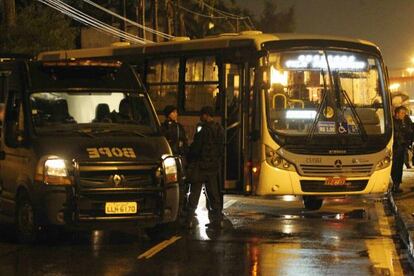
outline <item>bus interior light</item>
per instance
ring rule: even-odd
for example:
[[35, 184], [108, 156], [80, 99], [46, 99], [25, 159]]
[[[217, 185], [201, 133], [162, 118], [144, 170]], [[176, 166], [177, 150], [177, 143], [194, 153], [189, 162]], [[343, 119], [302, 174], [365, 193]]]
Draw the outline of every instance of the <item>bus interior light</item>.
[[317, 112], [314, 110], [288, 110], [286, 113], [286, 119], [302, 119], [307, 120], [305, 119], [313, 120], [316, 118]]
[[280, 71], [275, 68], [272, 65], [271, 67], [271, 77], [270, 79], [271, 85], [278, 84], [282, 84], [280, 85], [287, 86], [288, 84], [288, 72], [286, 71]]

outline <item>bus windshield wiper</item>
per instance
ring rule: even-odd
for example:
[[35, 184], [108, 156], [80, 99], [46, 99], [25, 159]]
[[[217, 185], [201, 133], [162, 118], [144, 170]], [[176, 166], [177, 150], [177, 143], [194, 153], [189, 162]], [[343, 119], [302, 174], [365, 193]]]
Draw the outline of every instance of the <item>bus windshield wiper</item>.
[[345, 90], [339, 89], [347, 102], [355, 120], [359, 130], [360, 130], [361, 137], [364, 142], [367, 141], [367, 134], [364, 126], [358, 114], [354, 105]]
[[325, 78], [325, 72], [322, 68], [321, 70], [324, 88], [323, 91], [323, 96], [317, 111], [316, 116], [312, 123], [311, 129], [309, 131], [307, 136], [306, 143], [309, 144], [312, 140], [315, 132], [321, 115], [323, 111], [323, 107], [325, 106], [327, 99], [328, 91]]

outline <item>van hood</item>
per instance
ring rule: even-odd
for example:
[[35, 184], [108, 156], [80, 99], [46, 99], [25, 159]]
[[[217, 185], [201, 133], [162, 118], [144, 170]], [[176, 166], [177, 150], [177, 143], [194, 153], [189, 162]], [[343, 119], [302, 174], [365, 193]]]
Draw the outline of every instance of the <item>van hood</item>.
[[68, 160], [75, 160], [79, 162], [125, 161], [136, 162], [151, 163], [160, 161], [162, 155], [172, 153], [165, 138], [160, 136], [156, 137], [89, 137], [46, 137], [42, 136], [35, 139], [33, 142], [36, 153], [39, 157], [51, 155]]

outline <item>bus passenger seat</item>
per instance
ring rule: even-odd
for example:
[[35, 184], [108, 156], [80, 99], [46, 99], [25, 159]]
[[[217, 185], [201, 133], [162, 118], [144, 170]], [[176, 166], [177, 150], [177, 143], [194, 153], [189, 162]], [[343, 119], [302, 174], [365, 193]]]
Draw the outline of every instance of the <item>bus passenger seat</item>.
[[356, 111], [366, 132], [366, 134], [370, 135], [381, 134], [381, 130], [380, 121], [379, 117], [375, 110], [376, 109], [368, 108], [356, 108]]
[[91, 122], [95, 123], [100, 122], [111, 122], [110, 115], [110, 109], [108, 104], [102, 103], [100, 104], [98, 104], [95, 110], [95, 119]]

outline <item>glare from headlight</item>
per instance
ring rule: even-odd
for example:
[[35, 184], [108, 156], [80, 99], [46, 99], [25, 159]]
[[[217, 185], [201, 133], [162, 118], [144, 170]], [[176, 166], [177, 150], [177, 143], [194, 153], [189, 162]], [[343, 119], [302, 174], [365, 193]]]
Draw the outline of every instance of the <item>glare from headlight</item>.
[[62, 159], [49, 159], [45, 161], [45, 175], [52, 176], [62, 177], [66, 177], [68, 176], [67, 169], [65, 163], [66, 162]]
[[177, 172], [178, 172], [177, 166], [175, 158], [168, 155], [164, 155], [162, 156], [163, 162], [164, 171], [165, 175], [167, 184], [168, 183], [176, 182], [178, 178]]

